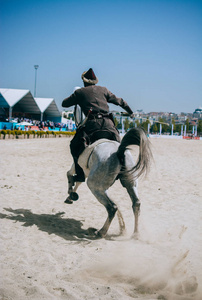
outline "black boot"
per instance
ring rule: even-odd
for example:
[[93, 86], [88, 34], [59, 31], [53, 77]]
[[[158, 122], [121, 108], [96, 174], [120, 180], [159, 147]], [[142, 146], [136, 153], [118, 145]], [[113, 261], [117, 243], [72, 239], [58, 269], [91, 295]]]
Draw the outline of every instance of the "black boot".
[[73, 176], [74, 182], [85, 182], [85, 175], [82, 168], [81, 168], [77, 162], [75, 162], [75, 166], [76, 174], [77, 175]]

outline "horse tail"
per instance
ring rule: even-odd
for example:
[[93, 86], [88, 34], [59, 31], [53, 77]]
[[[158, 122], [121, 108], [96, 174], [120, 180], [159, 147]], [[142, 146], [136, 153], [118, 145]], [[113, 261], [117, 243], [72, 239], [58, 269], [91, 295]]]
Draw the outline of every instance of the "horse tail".
[[[137, 178], [144, 174], [145, 174], [149, 171], [152, 155], [151, 149], [150, 142], [143, 128], [133, 128], [124, 135], [124, 136], [118, 149], [117, 154], [119, 160], [123, 167], [121, 173], [129, 173], [134, 174], [134, 177]], [[125, 164], [125, 152], [128, 148], [129, 145], [135, 145], [139, 146], [139, 155], [136, 164], [133, 168], [129, 170], [125, 170], [124, 168]]]

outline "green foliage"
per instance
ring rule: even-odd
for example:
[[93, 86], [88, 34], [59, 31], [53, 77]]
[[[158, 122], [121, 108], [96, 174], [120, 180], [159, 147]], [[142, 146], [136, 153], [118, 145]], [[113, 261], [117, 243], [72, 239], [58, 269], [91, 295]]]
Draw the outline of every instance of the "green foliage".
[[147, 119], [147, 120], [141, 124], [141, 127], [144, 128], [144, 129], [147, 133], [148, 129], [148, 124], [151, 124], [148, 118]]
[[15, 137], [16, 136], [22, 135], [22, 131], [20, 130], [14, 130]]
[[186, 128], [187, 133], [191, 128], [190, 127], [189, 119], [187, 118], [185, 122]]
[[7, 130], [1, 130], [1, 135], [2, 133], [4, 140], [7, 133]]
[[35, 137], [39, 138], [46, 137], [53, 135], [51, 136], [54, 137], [60, 136], [58, 137], [65, 136], [71, 136], [75, 135], [75, 131], [71, 132], [67, 131], [37, 131], [31, 130], [27, 131], [17, 130], [0, 130], [0, 134], [3, 135], [4, 140], [7, 134], [10, 135], [8, 136], [12, 135], [16, 137], [17, 139], [20, 135], [29, 138], [30, 135], [33, 135], [34, 139]]
[[134, 122], [130, 122], [129, 127], [130, 128], [134, 128], [135, 127]]
[[129, 128], [129, 121], [127, 117], [124, 121], [124, 128], [126, 132]]
[[174, 132], [176, 132], [180, 133], [181, 131], [181, 124], [176, 124]]
[[202, 120], [199, 120], [198, 123], [197, 130], [198, 134], [201, 133], [202, 133]]
[[148, 123], [147, 122], [143, 122], [141, 125], [142, 129], [143, 127], [146, 132], [147, 132], [148, 128]]
[[44, 137], [45, 133], [44, 131], [37, 131], [37, 137], [41, 137], [40, 138]]
[[1, 134], [6, 135], [7, 134], [7, 130], [3, 130], [5, 129], [1, 130]]
[[176, 127], [174, 118], [172, 118], [173, 130], [174, 132], [176, 129]]
[[156, 133], [159, 131], [157, 124], [158, 123], [154, 123], [151, 127], [151, 132]]
[[27, 137], [28, 139], [30, 135], [34, 133], [33, 132], [32, 130], [29, 130], [27, 131], [26, 132]]
[[139, 127], [140, 127], [140, 123], [139, 120], [135, 120], [136, 126]]
[[74, 132], [62, 132], [62, 134], [67, 136], [71, 136], [75, 135], [75, 132], [77, 131], [72, 131]]
[[[165, 124], [161, 124], [162, 126], [162, 133], [169, 132], [171, 131], [170, 126]], [[164, 123], [166, 123], [166, 119], [162, 118], [159, 118], [159, 122]], [[158, 129], [160, 132], [160, 124], [158, 124]]]
[[114, 117], [114, 118], [115, 127], [117, 127], [119, 123], [117, 119], [117, 118]]

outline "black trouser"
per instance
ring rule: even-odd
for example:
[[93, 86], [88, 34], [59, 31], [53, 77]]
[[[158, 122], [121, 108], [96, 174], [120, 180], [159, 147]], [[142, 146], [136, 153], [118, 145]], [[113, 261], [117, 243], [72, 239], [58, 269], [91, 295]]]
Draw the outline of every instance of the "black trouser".
[[85, 180], [85, 176], [83, 170], [79, 165], [78, 163], [78, 159], [81, 154], [84, 150], [90, 143], [89, 139], [84, 130], [84, 126], [83, 128], [78, 129], [74, 137], [71, 141], [70, 143], [70, 147], [71, 153], [73, 157], [75, 166], [76, 175], [74, 178], [75, 181], [84, 182]]
[[118, 132], [113, 122], [110, 118], [106, 118], [104, 117], [100, 119], [95, 118], [88, 120], [85, 125], [81, 128], [78, 129], [74, 137], [71, 141], [70, 146], [71, 153], [73, 157], [75, 165], [75, 168], [77, 176], [75, 176], [75, 181], [77, 181], [81, 182], [85, 181], [85, 176], [83, 170], [79, 165], [78, 163], [78, 159], [81, 154], [87, 146], [96, 141], [102, 138], [106, 138], [110, 140], [114, 140], [120, 142], [120, 137]]

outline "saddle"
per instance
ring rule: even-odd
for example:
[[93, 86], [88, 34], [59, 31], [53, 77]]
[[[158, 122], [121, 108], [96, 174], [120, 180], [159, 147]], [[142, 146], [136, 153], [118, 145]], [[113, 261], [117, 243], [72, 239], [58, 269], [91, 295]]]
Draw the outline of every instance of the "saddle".
[[108, 142], [114, 143], [118, 143], [118, 142], [104, 138], [100, 139], [91, 144], [87, 147], [85, 149], [81, 154], [78, 159], [78, 164], [80, 165], [84, 172], [87, 177], [89, 174], [89, 160], [93, 151], [94, 151], [95, 147], [99, 145], [100, 144], [107, 142], [110, 143]]
[[100, 139], [115, 140], [114, 135], [113, 133], [107, 130], [98, 130], [89, 135], [90, 142], [91, 144]]

